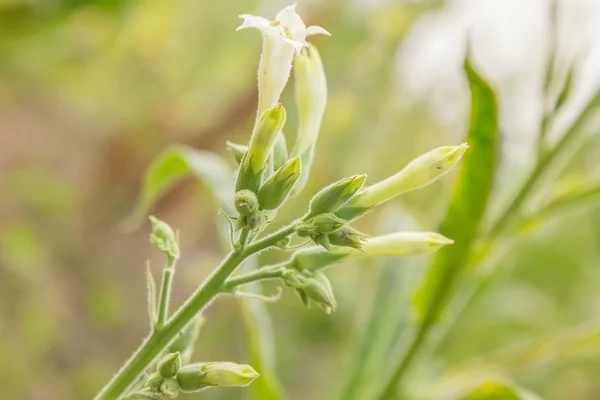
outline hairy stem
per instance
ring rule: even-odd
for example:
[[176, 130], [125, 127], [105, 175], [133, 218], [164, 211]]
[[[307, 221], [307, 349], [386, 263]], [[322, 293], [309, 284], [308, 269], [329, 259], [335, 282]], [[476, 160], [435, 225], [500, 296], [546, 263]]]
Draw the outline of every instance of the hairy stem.
[[230, 291], [236, 287], [245, 284], [256, 281], [271, 279], [276, 279], [280, 277], [285, 270], [284, 264], [279, 264], [277, 265], [267, 266], [251, 272], [228, 278], [223, 285], [222, 290], [225, 291]]
[[175, 268], [176, 258], [169, 256], [168, 255], [167, 260], [163, 273], [160, 293], [158, 309], [158, 313], [156, 323], [156, 328], [160, 329], [164, 325], [167, 318], [172, 284]]
[[119, 371], [103, 389], [96, 395], [95, 400], [115, 400], [124, 395], [137, 379], [160, 354], [183, 328], [187, 326], [221, 291], [223, 285], [226, 280], [242, 262], [247, 257], [275, 245], [281, 240], [293, 233], [295, 229], [295, 223], [294, 223], [260, 240], [241, 249], [230, 252], [208, 278], [174, 314], [163, 326], [158, 328], [149, 335]]

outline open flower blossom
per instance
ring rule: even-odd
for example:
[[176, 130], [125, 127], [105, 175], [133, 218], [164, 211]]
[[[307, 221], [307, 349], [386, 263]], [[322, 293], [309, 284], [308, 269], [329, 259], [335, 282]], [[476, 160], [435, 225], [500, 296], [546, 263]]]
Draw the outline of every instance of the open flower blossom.
[[276, 16], [275, 20], [271, 21], [263, 17], [245, 14], [239, 16], [245, 21], [236, 29], [256, 28], [260, 30], [263, 36], [263, 45], [258, 74], [259, 98], [258, 115], [277, 104], [280, 96], [288, 80], [295, 52], [299, 53], [304, 47], [308, 47], [306, 37], [317, 34], [330, 35], [326, 30], [318, 26], [306, 26], [295, 10], [296, 3], [280, 11]]

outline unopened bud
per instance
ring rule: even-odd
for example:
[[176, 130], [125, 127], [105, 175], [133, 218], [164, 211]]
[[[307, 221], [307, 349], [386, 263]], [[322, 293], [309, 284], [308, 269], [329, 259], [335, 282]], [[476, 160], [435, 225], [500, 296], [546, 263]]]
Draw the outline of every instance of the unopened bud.
[[253, 368], [248, 365], [244, 365], [228, 362], [215, 362], [211, 363], [206, 363], [192, 364], [182, 367], [177, 374], [177, 379], [180, 389], [185, 392], [193, 392], [198, 391], [210, 386], [246, 386], [253, 382], [259, 375]]
[[356, 175], [351, 177], [343, 179], [327, 186], [317, 193], [310, 202], [309, 207], [309, 213], [314, 216], [319, 214], [328, 213], [333, 213], [350, 200], [363, 186], [367, 176], [365, 175]]
[[329, 251], [331, 250], [331, 243], [330, 243], [328, 235], [324, 234], [314, 234], [316, 235], [311, 235], [311, 239], [317, 244]]
[[176, 398], [179, 394], [180, 388], [178, 383], [176, 379], [172, 378], [168, 378], [163, 382], [160, 388], [160, 390], [161, 394], [162, 394], [168, 398]]
[[346, 226], [328, 235], [329, 242], [334, 245], [339, 246], [344, 246], [351, 247], [357, 249], [362, 250], [366, 239], [365, 235], [359, 231], [349, 226]]
[[246, 225], [251, 231], [256, 232], [260, 231], [266, 226], [267, 222], [267, 216], [261, 211], [258, 210], [245, 217], [246, 221]]
[[263, 184], [258, 192], [257, 198], [262, 209], [273, 210], [281, 206], [289, 196], [300, 174], [301, 168], [300, 158], [295, 158], [288, 161], [280, 168]]
[[416, 158], [398, 173], [359, 192], [335, 214], [349, 221], [363, 214], [378, 205], [399, 195], [428, 185], [443, 176], [457, 164], [468, 149], [468, 145], [465, 143], [459, 146], [450, 146], [437, 148]]
[[160, 387], [164, 381], [166, 379], [157, 372], [153, 372], [155, 373], [150, 374], [147, 379], [145, 384], [144, 387], [149, 389], [154, 392], [158, 392]]
[[248, 190], [240, 190], [235, 194], [234, 199], [234, 204], [236, 209], [240, 215], [245, 216], [249, 215], [258, 210], [259, 202], [256, 195], [252, 191]]
[[331, 286], [328, 280], [327, 280], [326, 284], [323, 280], [315, 278], [308, 278], [306, 284], [302, 288], [306, 296], [310, 299], [314, 301], [321, 306], [327, 311], [335, 310], [337, 306], [336, 300], [335, 300]]
[[453, 244], [455, 242], [438, 233], [432, 232], [400, 232], [367, 239], [363, 248], [365, 251], [371, 254], [376, 255], [399, 257], [411, 256], [421, 254], [432, 253], [447, 245]]
[[320, 214], [303, 223], [298, 224], [296, 230], [299, 236], [309, 236], [313, 234], [330, 234], [342, 228], [347, 222], [331, 213], [323, 213], [325, 214]]
[[181, 359], [179, 351], [174, 353], [170, 353], [165, 356], [159, 362], [157, 366], [157, 371], [162, 377], [166, 378], [170, 378], [176, 375], [181, 366]]
[[248, 150], [242, 160], [236, 184], [236, 191], [247, 189], [256, 191], [260, 185], [261, 177], [276, 139], [285, 123], [286, 115], [284, 108], [280, 103], [272, 108], [267, 110], [261, 115], [256, 124], [251, 138]]
[[177, 240], [177, 236], [171, 227], [166, 223], [152, 216], [149, 217], [152, 227], [152, 231], [150, 235], [150, 243], [159, 251], [165, 253], [168, 257], [177, 258], [179, 257], [179, 248]]
[[226, 144], [227, 148], [231, 153], [234, 159], [237, 164], [241, 163], [242, 160], [248, 149], [248, 147], [246, 146], [227, 141]]

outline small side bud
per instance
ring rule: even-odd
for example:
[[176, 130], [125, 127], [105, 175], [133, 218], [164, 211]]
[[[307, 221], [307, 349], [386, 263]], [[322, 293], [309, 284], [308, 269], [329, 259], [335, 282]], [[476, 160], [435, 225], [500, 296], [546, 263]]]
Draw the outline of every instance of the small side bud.
[[179, 394], [180, 388], [178, 383], [176, 379], [172, 378], [169, 378], [164, 381], [161, 386], [160, 389], [161, 394], [168, 398], [176, 398]]
[[209, 363], [192, 364], [182, 367], [177, 374], [177, 379], [180, 389], [185, 392], [193, 392], [201, 390], [211, 386], [246, 386], [253, 382], [259, 375], [251, 366], [238, 364], [230, 362], [215, 362]]
[[246, 189], [257, 191], [261, 180], [262, 174], [266, 167], [267, 161], [276, 139], [280, 132], [286, 120], [286, 113], [284, 108], [280, 103], [272, 108], [265, 111], [260, 117], [255, 125], [248, 149], [242, 160], [236, 184], [236, 191]]
[[248, 147], [246, 146], [227, 141], [226, 144], [228, 150], [229, 150], [237, 164], [240, 164], [242, 160], [248, 149]]
[[366, 180], [367, 175], [357, 175], [343, 179], [327, 186], [317, 193], [311, 200], [309, 206], [309, 212], [312, 216], [325, 213], [333, 213], [350, 200], [363, 186]]
[[458, 163], [469, 147], [465, 142], [459, 146], [450, 146], [437, 148], [416, 158], [398, 173], [359, 192], [340, 210], [335, 214], [349, 221], [365, 213], [374, 207], [399, 195], [429, 185], [444, 175]]
[[321, 279], [313, 278], [308, 278], [306, 284], [302, 288], [306, 296], [310, 299], [314, 301], [320, 306], [324, 308], [327, 312], [335, 311], [337, 304], [333, 294], [331, 286], [328, 280], [325, 284]]
[[235, 207], [239, 214], [243, 216], [247, 216], [258, 210], [259, 202], [256, 195], [252, 191], [248, 190], [240, 190], [235, 194], [234, 199], [234, 203]]
[[364, 244], [366, 240], [367, 236], [355, 229], [349, 226], [344, 227], [328, 235], [329, 242], [334, 245], [339, 246], [345, 246], [354, 248], [359, 250], [363, 250]]
[[299, 236], [309, 236], [315, 234], [330, 234], [342, 228], [347, 222], [331, 213], [323, 213], [325, 214], [320, 214], [312, 218], [305, 223], [298, 224], [296, 230]]
[[162, 377], [166, 378], [170, 378], [176, 376], [177, 372], [181, 367], [181, 359], [179, 351], [174, 353], [170, 353], [165, 356], [159, 362], [157, 366], [157, 371]]
[[159, 251], [165, 253], [168, 257], [175, 258], [179, 258], [179, 248], [177, 240], [177, 236], [171, 227], [166, 223], [152, 216], [149, 217], [152, 227], [152, 231], [150, 235], [150, 243]]
[[296, 182], [300, 175], [301, 167], [300, 158], [295, 158], [288, 161], [271, 176], [261, 187], [257, 195], [258, 201], [262, 209], [273, 210], [281, 206], [289, 196]]
[[155, 372], [151, 374], [148, 377], [144, 386], [146, 388], [153, 392], [158, 392], [160, 389], [160, 387], [165, 380], [166, 379], [157, 372]]

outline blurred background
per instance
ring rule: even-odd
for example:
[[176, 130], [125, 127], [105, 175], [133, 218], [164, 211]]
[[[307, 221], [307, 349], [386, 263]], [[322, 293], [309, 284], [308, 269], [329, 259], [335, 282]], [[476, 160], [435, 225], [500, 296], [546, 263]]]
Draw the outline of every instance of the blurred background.
[[[143, 262], [149, 258], [157, 278], [163, 261], [148, 243], [149, 223], [132, 233], [122, 230], [123, 220], [132, 212], [147, 165], [168, 144], [181, 143], [227, 156], [225, 141], [247, 142], [256, 110], [256, 72], [260, 50], [260, 35], [253, 31], [235, 32], [243, 12], [272, 18], [288, 1], [196, 0], [0, 0], [0, 384], [3, 399], [59, 400], [91, 398], [139, 344], [147, 329]], [[490, 213], [492, 217], [512, 195], [535, 160], [535, 144], [542, 115], [544, 78], [550, 55], [555, 54], [555, 73], [561, 80], [575, 66], [572, 97], [549, 131], [550, 138], [559, 134], [597, 88], [600, 80], [600, 0], [560, 0], [556, 23], [552, 23], [549, 0], [329, 0], [300, 0], [298, 10], [308, 25], [323, 25], [333, 36], [315, 38], [328, 77], [329, 97], [310, 182], [303, 194], [287, 205], [279, 217], [286, 221], [303, 213], [307, 199], [321, 187], [345, 175], [367, 172], [371, 183], [394, 173], [416, 156], [435, 147], [462, 143], [468, 128], [469, 94], [462, 66], [468, 39], [476, 66], [495, 88], [500, 105], [501, 153]], [[442, 398], [435, 386], [458, 385], [474, 371], [510, 377], [546, 399], [590, 400], [600, 398], [600, 291], [600, 208], [577, 207], [521, 233], [499, 261], [494, 276], [452, 323], [450, 331], [428, 362], [420, 366], [410, 391], [413, 398]], [[371, 304], [382, 280], [390, 283], [386, 310], [408, 326], [411, 322], [410, 298], [425, 275], [428, 257], [347, 263], [329, 270], [340, 308], [332, 315], [305, 309], [289, 289], [278, 303], [266, 305], [272, 317], [278, 375], [289, 399], [342, 399], [361, 335], [371, 326]], [[223, 256], [216, 233], [216, 210], [209, 193], [192, 179], [185, 179], [156, 204], [151, 212], [180, 230], [183, 257], [175, 275], [175, 303], [183, 301]], [[357, 223], [361, 230], [373, 234], [402, 229], [436, 230], [445, 212], [456, 174], [451, 174], [437, 183], [393, 201]], [[225, 296], [209, 308], [194, 359], [247, 361], [238, 300]], [[600, 182], [600, 135], [592, 135], [566, 164], [560, 178], [547, 184], [550, 191]], [[202, 394], [207, 399], [244, 399], [249, 392], [242, 389], [215, 389]], [[293, 85], [288, 85], [282, 100], [291, 113], [288, 123], [290, 137], [296, 122]], [[402, 341], [402, 328], [393, 337]]]

